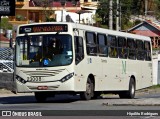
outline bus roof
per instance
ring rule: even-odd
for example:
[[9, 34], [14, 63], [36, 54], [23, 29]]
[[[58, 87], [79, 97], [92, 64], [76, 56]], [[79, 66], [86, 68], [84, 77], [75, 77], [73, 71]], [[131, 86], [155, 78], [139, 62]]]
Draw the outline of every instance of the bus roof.
[[73, 27], [74, 28], [76, 28], [89, 31], [98, 33], [102, 33], [111, 35], [115, 35], [123, 37], [138, 39], [149, 41], [151, 41], [150, 37], [140, 35], [134, 34], [129, 33], [125, 32], [118, 31], [106, 29], [93, 26], [85, 25], [76, 23], [62, 22], [43, 22], [39, 23], [35, 23], [27, 24], [19, 25], [18, 28], [19, 30], [19, 27], [24, 26], [35, 25], [42, 24], [40, 25], [47, 24], [67, 24]]

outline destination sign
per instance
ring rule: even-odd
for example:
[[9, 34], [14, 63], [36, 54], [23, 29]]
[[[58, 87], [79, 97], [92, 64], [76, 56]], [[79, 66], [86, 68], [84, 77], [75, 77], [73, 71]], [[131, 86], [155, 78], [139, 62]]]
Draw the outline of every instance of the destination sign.
[[30, 33], [45, 32], [67, 32], [68, 30], [68, 26], [65, 24], [40, 24], [38, 25], [39, 24], [36, 25], [22, 26], [19, 28], [19, 34]]

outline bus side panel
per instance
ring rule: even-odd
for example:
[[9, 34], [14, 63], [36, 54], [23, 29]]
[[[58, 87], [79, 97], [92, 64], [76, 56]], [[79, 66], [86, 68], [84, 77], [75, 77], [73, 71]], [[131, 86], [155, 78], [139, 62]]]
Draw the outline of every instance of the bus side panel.
[[[141, 62], [136, 60], [128, 60], [127, 63], [127, 70], [128, 78], [130, 81], [131, 76], [135, 78], [136, 88], [136, 90], [141, 88], [142, 78], [141, 66]], [[129, 88], [129, 82], [128, 83], [128, 90]]]
[[152, 76], [152, 62], [150, 61], [146, 61], [142, 63], [142, 87], [140, 88], [143, 88], [148, 87], [153, 85]]
[[121, 63], [122, 61], [116, 58], [107, 58], [107, 63], [103, 63], [103, 72], [105, 76], [105, 83], [102, 85], [104, 85], [103, 88], [107, 91], [123, 90], [127, 90], [128, 88], [128, 86], [126, 85], [128, 81], [126, 80], [128, 79], [122, 79], [121, 76], [121, 71], [122, 63]]
[[86, 68], [83, 68], [87, 66], [86, 65], [84, 58], [79, 64], [75, 65], [75, 69], [74, 67], [75, 73], [75, 80], [74, 78], [75, 82], [74, 80], [75, 91], [85, 91], [86, 87], [87, 76], [85, 75], [87, 75], [86, 72], [87, 72]]
[[128, 70], [129, 70], [129, 61], [126, 59], [121, 59], [120, 62], [119, 66], [120, 68], [120, 75], [121, 89], [124, 90], [128, 90], [129, 87], [130, 73]]

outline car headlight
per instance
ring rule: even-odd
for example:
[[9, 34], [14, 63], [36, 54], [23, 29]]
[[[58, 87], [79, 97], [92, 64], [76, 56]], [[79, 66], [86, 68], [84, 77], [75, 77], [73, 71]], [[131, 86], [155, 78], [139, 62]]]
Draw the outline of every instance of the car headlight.
[[74, 72], [72, 73], [71, 73], [67, 75], [60, 80], [62, 83], [68, 80], [74, 76]]

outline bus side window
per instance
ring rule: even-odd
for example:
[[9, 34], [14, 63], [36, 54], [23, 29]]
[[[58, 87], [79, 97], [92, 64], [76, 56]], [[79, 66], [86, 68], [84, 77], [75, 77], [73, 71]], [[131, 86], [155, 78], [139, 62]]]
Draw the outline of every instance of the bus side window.
[[145, 57], [146, 62], [147, 61], [151, 61], [151, 51], [150, 42], [146, 41], [144, 43]]
[[93, 32], [86, 32], [86, 36], [87, 48], [87, 54], [90, 55], [97, 55], [97, 49], [96, 38], [96, 34]]
[[113, 58], [117, 58], [118, 57], [117, 46], [117, 40], [116, 36], [114, 36], [108, 35], [108, 40], [109, 52], [109, 56]]
[[77, 64], [84, 59], [84, 52], [83, 41], [82, 37], [75, 36], [74, 38], [75, 48], [75, 63]]
[[134, 39], [128, 38], [127, 37], [127, 41], [128, 51], [128, 58], [131, 59], [135, 60], [136, 58], [136, 52], [135, 47], [135, 43]]
[[127, 46], [126, 39], [127, 38], [122, 37], [118, 37], [118, 50], [119, 58], [127, 59], [128, 51], [127, 47], [126, 44]]
[[137, 60], [144, 60], [144, 48], [143, 41], [139, 40], [136, 40], [136, 42], [137, 54], [136, 53], [137, 57]]
[[104, 57], [108, 56], [108, 50], [107, 43], [107, 39], [105, 34], [97, 34], [97, 38], [98, 46], [99, 56], [106, 56]]

